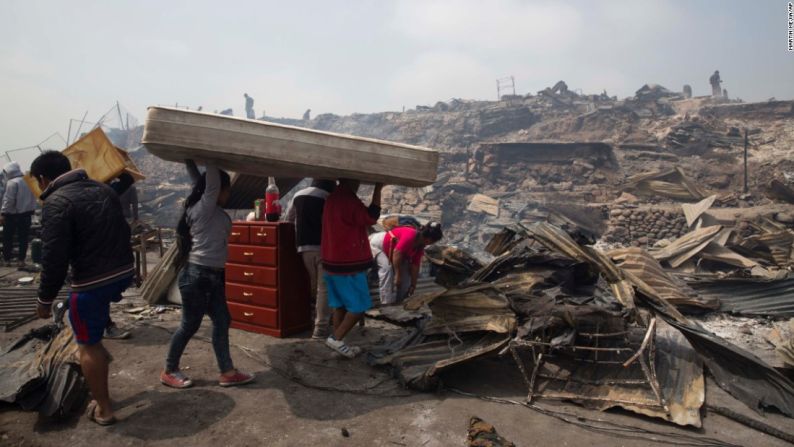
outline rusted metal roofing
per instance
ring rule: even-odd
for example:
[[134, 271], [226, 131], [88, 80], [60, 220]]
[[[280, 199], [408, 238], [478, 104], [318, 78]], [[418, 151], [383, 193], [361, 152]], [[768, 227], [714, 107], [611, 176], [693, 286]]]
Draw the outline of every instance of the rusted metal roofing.
[[609, 284], [613, 294], [626, 308], [634, 308], [634, 289], [626, 279], [624, 272], [600, 251], [587, 246], [583, 246], [574, 241], [568, 234], [554, 226], [541, 222], [525, 228], [539, 242], [550, 249], [566, 255], [578, 261], [588, 263], [600, 272]]
[[702, 297], [708, 299], [719, 299], [721, 305], [720, 310], [743, 315], [781, 317], [789, 318], [794, 316], [794, 278], [787, 278], [782, 280], [770, 281], [747, 279], [723, 279], [711, 281], [695, 281], [688, 283]]
[[712, 241], [716, 239], [722, 229], [720, 225], [714, 225], [697, 229], [690, 232], [660, 250], [651, 253], [654, 258], [660, 261], [668, 261], [673, 268], [677, 268], [686, 261], [694, 256], [701, 251]]
[[482, 356], [495, 353], [506, 346], [509, 340], [509, 335], [490, 332], [478, 332], [462, 334], [452, 343], [446, 339], [438, 339], [428, 340], [421, 334], [421, 330], [416, 330], [413, 334], [388, 346], [381, 352], [372, 352], [368, 359], [368, 364], [384, 366], [388, 365], [392, 367], [396, 378], [404, 385], [421, 390], [429, 390], [437, 388], [439, 373], [448, 368]]
[[[37, 289], [31, 288], [10, 287], [12, 288], [0, 288], [0, 327], [7, 332], [23, 324], [36, 318]], [[60, 293], [58, 298], [62, 299], [66, 297], [67, 293], [65, 290]]]
[[610, 257], [618, 262], [619, 266], [625, 270], [630, 272], [655, 289], [658, 294], [668, 302], [680, 308], [688, 308], [702, 310], [715, 310], [719, 308], [719, 299], [715, 297], [706, 297], [697, 294], [683, 283], [678, 281], [664, 270], [659, 263], [646, 251], [637, 247], [633, 247], [625, 249], [615, 250], [609, 253]]
[[680, 167], [676, 166], [675, 168], [668, 170], [663, 170], [637, 174], [627, 179], [627, 189], [634, 191], [638, 194], [650, 196], [657, 195], [671, 198], [679, 200], [698, 201], [706, 197], [706, 192], [687, 176]]

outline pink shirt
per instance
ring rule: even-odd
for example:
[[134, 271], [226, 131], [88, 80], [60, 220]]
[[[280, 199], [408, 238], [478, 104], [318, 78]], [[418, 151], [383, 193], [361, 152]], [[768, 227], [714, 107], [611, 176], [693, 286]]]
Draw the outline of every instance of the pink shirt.
[[383, 252], [388, 255], [391, 251], [392, 247], [392, 238], [390, 232], [397, 239], [397, 243], [394, 249], [401, 252], [403, 256], [407, 256], [413, 265], [420, 265], [424, 252], [423, 248], [414, 249], [414, 243], [417, 236], [418, 238], [418, 231], [410, 227], [396, 227], [384, 235]]

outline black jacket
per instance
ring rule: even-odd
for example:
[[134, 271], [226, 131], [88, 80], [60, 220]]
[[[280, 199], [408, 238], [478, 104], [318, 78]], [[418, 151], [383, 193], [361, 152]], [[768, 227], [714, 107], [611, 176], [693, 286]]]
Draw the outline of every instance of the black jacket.
[[130, 229], [124, 217], [118, 196], [109, 186], [89, 179], [83, 169], [71, 171], [58, 178], [42, 193], [41, 198], [44, 202], [42, 213], [42, 274], [38, 293], [40, 304], [51, 304], [64, 282], [70, 264], [72, 269], [72, 291], [90, 290], [134, 276], [134, 262], [130, 241]]
[[292, 205], [288, 211], [287, 216], [288, 221], [295, 223], [296, 227], [296, 243], [298, 252], [320, 251], [322, 232], [322, 217], [325, 201], [330, 192], [314, 186], [300, 190], [293, 197]]

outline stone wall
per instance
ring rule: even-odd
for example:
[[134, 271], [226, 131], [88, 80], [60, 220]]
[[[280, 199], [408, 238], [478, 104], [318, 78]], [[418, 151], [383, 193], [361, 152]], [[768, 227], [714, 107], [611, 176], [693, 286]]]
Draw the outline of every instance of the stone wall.
[[627, 245], [642, 246], [651, 246], [662, 239], [675, 240], [688, 232], [685, 218], [682, 211], [668, 208], [639, 208], [628, 205], [620, 205], [611, 209], [607, 230], [603, 237], [603, 242]]

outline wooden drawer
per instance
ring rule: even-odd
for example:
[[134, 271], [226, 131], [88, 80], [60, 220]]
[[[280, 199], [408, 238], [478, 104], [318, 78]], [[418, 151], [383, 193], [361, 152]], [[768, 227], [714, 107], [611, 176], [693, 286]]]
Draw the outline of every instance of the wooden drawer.
[[256, 245], [273, 246], [277, 245], [277, 226], [250, 226], [250, 243]]
[[274, 309], [270, 309], [231, 302], [227, 303], [232, 320], [244, 323], [267, 327], [278, 328], [278, 311]]
[[275, 267], [277, 264], [277, 249], [274, 247], [265, 247], [249, 245], [240, 245], [230, 244], [228, 247], [228, 261], [232, 263], [261, 265]]
[[245, 244], [250, 243], [250, 236], [249, 227], [244, 225], [233, 225], [228, 241], [231, 244]]
[[230, 282], [248, 284], [260, 286], [269, 286], [273, 287], [277, 285], [277, 269], [274, 268], [228, 263], [226, 265], [226, 280]]
[[277, 302], [278, 293], [277, 289], [239, 284], [227, 283], [225, 287], [227, 300], [238, 303], [273, 308], [277, 308]]

